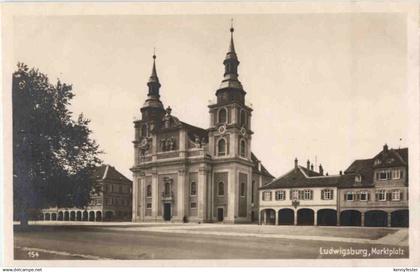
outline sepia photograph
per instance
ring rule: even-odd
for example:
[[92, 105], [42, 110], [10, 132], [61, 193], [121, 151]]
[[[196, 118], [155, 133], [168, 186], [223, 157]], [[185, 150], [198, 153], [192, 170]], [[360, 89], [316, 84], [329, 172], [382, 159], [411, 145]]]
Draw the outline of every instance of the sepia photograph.
[[358, 4], [216, 3], [40, 3], [2, 3], [2, 68], [3, 160], [2, 186], [3, 264], [39, 266], [106, 266], [110, 265], [195, 266], [217, 265], [262, 266], [377, 266], [410, 267], [419, 264], [419, 141], [418, 46], [419, 40], [418, 3], [396, 4], [363, 2]]

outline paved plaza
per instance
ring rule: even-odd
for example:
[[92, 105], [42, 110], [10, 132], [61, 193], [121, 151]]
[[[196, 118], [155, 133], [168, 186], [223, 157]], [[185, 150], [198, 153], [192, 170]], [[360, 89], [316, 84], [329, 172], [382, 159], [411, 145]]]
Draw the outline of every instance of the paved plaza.
[[290, 226], [206, 224], [168, 224], [67, 222], [33, 222], [27, 230], [22, 230], [19, 225], [15, 225], [15, 259], [115, 259], [126, 260], [159, 259], [275, 259], [298, 258], [408, 258], [408, 228], [376, 228], [342, 227]]

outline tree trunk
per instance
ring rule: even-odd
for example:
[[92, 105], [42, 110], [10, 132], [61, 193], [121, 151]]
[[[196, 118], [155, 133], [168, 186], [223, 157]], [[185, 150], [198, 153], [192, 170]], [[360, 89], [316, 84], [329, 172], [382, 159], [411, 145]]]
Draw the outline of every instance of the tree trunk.
[[20, 221], [20, 226], [23, 227], [27, 227], [28, 225], [28, 214], [26, 210], [22, 210], [19, 217]]

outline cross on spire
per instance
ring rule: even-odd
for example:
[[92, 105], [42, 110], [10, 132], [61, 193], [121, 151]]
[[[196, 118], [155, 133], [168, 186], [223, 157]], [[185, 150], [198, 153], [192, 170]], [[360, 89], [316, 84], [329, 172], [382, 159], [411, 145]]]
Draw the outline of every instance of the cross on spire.
[[156, 66], [156, 61], [155, 47], [153, 50], [153, 57], [152, 55], [153, 61], [152, 72], [148, 82], [147, 84], [149, 88], [149, 95], [154, 95], [159, 96], [159, 89], [161, 85], [160, 84], [159, 79], [157, 75]]
[[160, 100], [160, 89], [161, 85], [157, 74], [156, 63], [156, 47], [153, 48], [153, 53], [152, 57], [153, 61], [151, 74], [147, 83], [148, 89], [147, 97], [141, 109], [142, 116], [142, 120], [148, 121], [152, 120], [156, 121], [161, 119], [165, 114], [164, 106]]
[[231, 25], [230, 32], [233, 33], [234, 32], [233, 21], [234, 21], [232, 17], [231, 19]]

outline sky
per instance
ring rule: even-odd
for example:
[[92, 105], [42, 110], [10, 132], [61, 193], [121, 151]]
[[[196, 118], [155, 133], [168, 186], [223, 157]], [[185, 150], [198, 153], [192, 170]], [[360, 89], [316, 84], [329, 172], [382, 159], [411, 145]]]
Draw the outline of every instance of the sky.
[[309, 158], [317, 166], [320, 162], [328, 174], [335, 174], [347, 168], [353, 160], [374, 157], [386, 142], [391, 148], [407, 147], [409, 118], [408, 111], [406, 43], [405, 21], [403, 15], [382, 13], [346, 14], [308, 14], [269, 14], [184, 15], [18, 16], [13, 23], [13, 60], [24, 62], [30, 67], [37, 67], [53, 81], [59, 78], [63, 82], [72, 84], [75, 95], [71, 108], [74, 114], [82, 113], [91, 120], [92, 135], [104, 152], [102, 159], [130, 178], [134, 159], [133, 141], [134, 135], [133, 121], [140, 116], [140, 109], [147, 95], [147, 80], [151, 73], [153, 48], [156, 48], [156, 66], [161, 85], [161, 99], [165, 107], [170, 105], [174, 116], [187, 123], [205, 128], [209, 126], [208, 107], [223, 77], [223, 60], [228, 49], [230, 18], [234, 19], [234, 38], [236, 51], [240, 61], [239, 78], [247, 93], [245, 102], [253, 107], [252, 120], [252, 150], [274, 176], [279, 176], [290, 170], [296, 157], [303, 166]]

